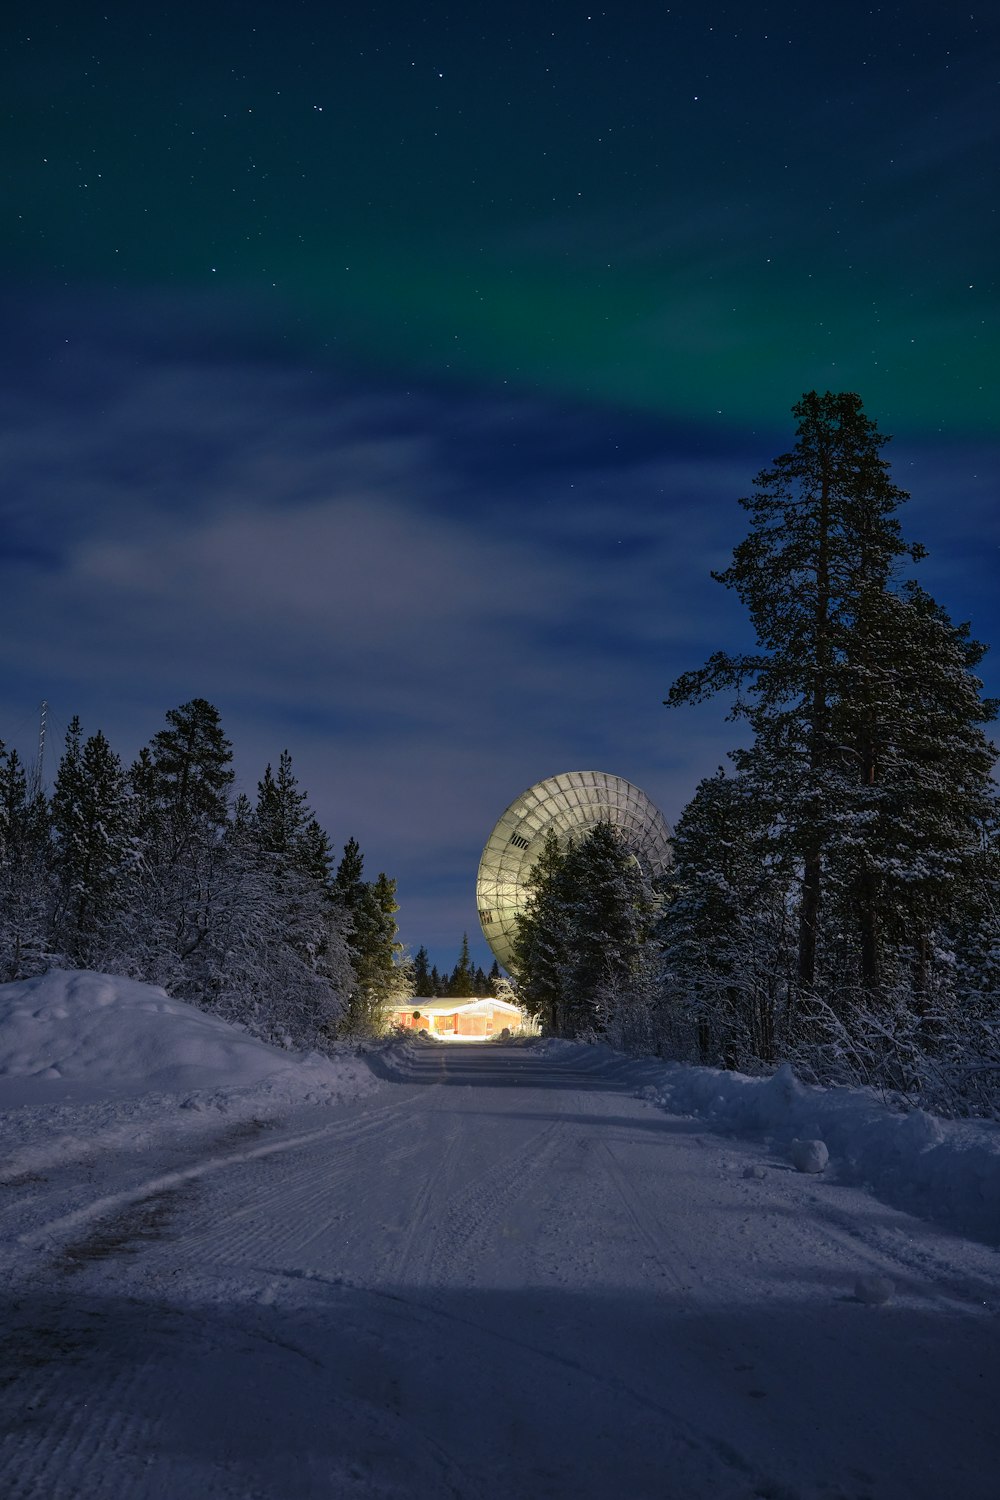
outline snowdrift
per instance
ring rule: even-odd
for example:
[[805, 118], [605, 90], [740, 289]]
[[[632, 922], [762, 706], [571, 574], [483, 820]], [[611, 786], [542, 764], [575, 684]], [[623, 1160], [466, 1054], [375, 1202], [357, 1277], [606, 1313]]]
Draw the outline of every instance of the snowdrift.
[[221, 1115], [268, 1120], [304, 1104], [336, 1104], [383, 1088], [364, 1059], [348, 1049], [333, 1056], [288, 1052], [266, 1044], [231, 1024], [169, 996], [160, 987], [92, 972], [52, 970], [45, 975], [0, 986], [0, 1111], [6, 1111], [0, 1132], [7, 1148], [0, 1166], [0, 1178], [85, 1156], [98, 1149], [141, 1149], [163, 1131], [187, 1130]]
[[301, 1067], [302, 1057], [270, 1047], [232, 1025], [169, 996], [160, 987], [92, 972], [51, 970], [45, 975], [0, 987], [0, 1080], [11, 1077], [86, 1082], [89, 1086], [168, 1091], [252, 1085], [269, 1076]]
[[943, 1120], [918, 1109], [906, 1114], [889, 1109], [874, 1092], [859, 1089], [805, 1085], [785, 1063], [768, 1079], [686, 1064], [630, 1060], [606, 1047], [551, 1040], [540, 1045], [573, 1056], [574, 1065], [598, 1072], [635, 1076], [636, 1092], [670, 1112], [702, 1119], [711, 1130], [740, 1137], [767, 1140], [783, 1161], [788, 1161], [793, 1138], [823, 1140], [831, 1153], [827, 1174], [839, 1181], [862, 1186], [893, 1206], [1000, 1245], [1000, 1128], [992, 1123]]

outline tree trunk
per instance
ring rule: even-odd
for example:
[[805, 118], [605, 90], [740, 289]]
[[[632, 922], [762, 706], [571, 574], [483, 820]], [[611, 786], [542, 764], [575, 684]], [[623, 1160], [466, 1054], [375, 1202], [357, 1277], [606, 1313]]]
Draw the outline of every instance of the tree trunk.
[[871, 889], [870, 877], [866, 876], [862, 885], [861, 898], [861, 909], [859, 914], [860, 928], [860, 952], [862, 985], [867, 997], [872, 1000], [877, 999], [880, 981], [874, 895]]
[[800, 997], [813, 989], [815, 975], [818, 918], [820, 909], [822, 863], [819, 851], [806, 857], [802, 876], [800, 909], [797, 983]]
[[[873, 1001], [877, 999], [880, 981], [877, 935], [878, 928], [875, 883], [869, 869], [863, 873], [860, 885], [858, 920], [862, 986], [867, 997]], [[872, 732], [869, 724], [862, 729], [862, 741], [860, 749], [860, 766], [862, 786], [873, 786], [876, 781], [876, 767]]]
[[[825, 452], [821, 457], [822, 472], [817, 523], [816, 592], [814, 619], [815, 666], [809, 724], [809, 756], [814, 788], [816, 779], [828, 759], [828, 679], [830, 667], [829, 617], [830, 603], [829, 549], [830, 501], [829, 458]], [[818, 830], [813, 827], [813, 845], [805, 856], [802, 880], [799, 927], [798, 978], [799, 997], [812, 990], [815, 980], [817, 937], [822, 891], [822, 852]]]

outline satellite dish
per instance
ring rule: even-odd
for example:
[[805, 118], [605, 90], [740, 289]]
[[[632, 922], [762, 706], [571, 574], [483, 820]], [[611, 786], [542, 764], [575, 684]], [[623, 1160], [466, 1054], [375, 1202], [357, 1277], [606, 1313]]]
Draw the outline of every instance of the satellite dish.
[[477, 906], [484, 935], [498, 962], [513, 973], [512, 953], [516, 919], [527, 897], [526, 881], [540, 853], [546, 835], [551, 829], [562, 845], [585, 834], [602, 822], [620, 828], [627, 844], [649, 876], [660, 876], [671, 864], [670, 831], [661, 813], [642, 791], [622, 778], [599, 771], [574, 771], [561, 774], [535, 784], [514, 800], [499, 819], [484, 849], [477, 876]]

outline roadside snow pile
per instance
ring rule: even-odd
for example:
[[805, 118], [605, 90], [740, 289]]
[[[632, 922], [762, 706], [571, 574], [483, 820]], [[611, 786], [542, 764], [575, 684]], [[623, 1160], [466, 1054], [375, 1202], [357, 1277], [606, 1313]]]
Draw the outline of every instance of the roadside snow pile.
[[40, 1162], [76, 1158], [98, 1147], [143, 1146], [164, 1124], [187, 1125], [206, 1113], [267, 1119], [302, 1104], [333, 1103], [362, 1096], [382, 1087], [365, 1061], [350, 1050], [334, 1057], [288, 1052], [265, 1044], [236, 1027], [169, 996], [160, 987], [92, 972], [51, 970], [46, 975], [0, 986], [0, 1110], [6, 1111], [2, 1132], [7, 1148], [29, 1140], [41, 1150], [39, 1161], [8, 1157], [0, 1167], [0, 1180], [12, 1170], [35, 1170]]
[[253, 1084], [279, 1069], [294, 1066], [298, 1059], [267, 1046], [234, 1027], [183, 1002], [172, 999], [159, 987], [91, 972], [52, 970], [45, 975], [0, 987], [0, 1076], [85, 1082], [89, 1085], [133, 1086], [173, 1092], [195, 1088]]
[[[632, 1061], [638, 1093], [672, 1113], [697, 1117], [717, 1132], [767, 1141], [790, 1164], [793, 1140], [825, 1142], [831, 1160], [826, 1174], [841, 1182], [865, 1186], [886, 1202], [941, 1224], [1000, 1243], [1000, 1127], [988, 1122], [943, 1120], [918, 1109], [905, 1114], [891, 1110], [872, 1091], [804, 1085], [785, 1063], [770, 1078], [756, 1078], [729, 1071], [645, 1059]], [[555, 1041], [541, 1043], [593, 1071], [613, 1074], [623, 1082], [631, 1061], [605, 1047]]]

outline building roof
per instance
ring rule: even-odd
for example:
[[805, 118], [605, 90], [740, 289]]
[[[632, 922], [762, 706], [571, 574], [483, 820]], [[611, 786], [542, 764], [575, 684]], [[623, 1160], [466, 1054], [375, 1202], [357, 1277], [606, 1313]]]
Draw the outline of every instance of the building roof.
[[392, 1008], [396, 1011], [404, 1011], [410, 1013], [419, 1010], [422, 1015], [484, 1014], [491, 1010], [515, 1016], [521, 1016], [522, 1012], [519, 1007], [497, 997], [475, 997], [450, 999], [413, 997], [407, 1000], [397, 1002]]

